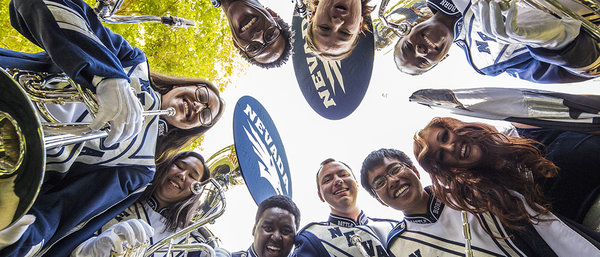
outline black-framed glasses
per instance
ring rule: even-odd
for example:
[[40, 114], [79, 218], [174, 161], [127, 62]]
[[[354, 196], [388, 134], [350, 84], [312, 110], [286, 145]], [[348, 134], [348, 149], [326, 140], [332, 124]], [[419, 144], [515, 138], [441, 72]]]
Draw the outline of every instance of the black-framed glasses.
[[257, 41], [253, 41], [248, 44], [244, 49], [244, 53], [246, 54], [248, 58], [253, 58], [263, 52], [267, 45], [269, 45], [277, 40], [281, 34], [281, 29], [277, 23], [273, 23], [275, 24], [265, 30], [262, 35], [263, 39], [263, 43]]
[[397, 162], [391, 167], [386, 170], [386, 174], [382, 175], [379, 176], [374, 179], [371, 186], [374, 191], [377, 191], [385, 187], [387, 184], [388, 179], [387, 178], [388, 176], [393, 177], [397, 176], [399, 174], [405, 169], [409, 169], [409, 167], [401, 163]]
[[205, 106], [200, 112], [199, 115], [199, 119], [200, 123], [204, 126], [208, 126], [212, 125], [212, 112], [208, 105], [210, 97], [210, 95], [207, 86], [198, 86], [195, 92], [196, 101], [197, 101]]

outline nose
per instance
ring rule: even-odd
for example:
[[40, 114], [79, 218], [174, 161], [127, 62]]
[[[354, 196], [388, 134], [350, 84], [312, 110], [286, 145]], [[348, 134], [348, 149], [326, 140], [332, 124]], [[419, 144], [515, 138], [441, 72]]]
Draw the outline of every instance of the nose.
[[259, 30], [257, 31], [252, 34], [252, 38], [251, 39], [252, 41], [256, 41], [264, 44], [263, 35], [263, 30]]
[[205, 105], [197, 101], [194, 101], [192, 107], [195, 112], [200, 112], [204, 107], [205, 109]]
[[271, 239], [276, 242], [281, 240], [282, 239], [282, 235], [280, 231], [278, 230], [280, 229], [276, 229], [271, 235]]
[[342, 178], [338, 176], [335, 176], [334, 179], [334, 185], [341, 184], [342, 182]]
[[415, 48], [415, 50], [418, 56], [423, 56], [427, 55], [428, 51], [428, 48], [421, 44], [417, 44]]
[[445, 150], [449, 152], [453, 152], [454, 150], [454, 143], [446, 142], [447, 143], [442, 143], [440, 147]]
[[394, 188], [398, 183], [397, 183], [399, 179], [398, 178], [397, 176], [394, 176], [387, 174], [386, 178], [387, 180], [387, 184], [390, 188]]

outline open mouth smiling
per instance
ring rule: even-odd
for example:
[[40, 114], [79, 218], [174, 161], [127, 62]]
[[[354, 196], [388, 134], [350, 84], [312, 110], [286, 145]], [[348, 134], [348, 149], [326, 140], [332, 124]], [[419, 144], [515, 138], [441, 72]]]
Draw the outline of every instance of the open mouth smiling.
[[347, 188], [342, 188], [344, 189], [340, 189], [334, 192], [333, 194], [335, 195], [339, 195], [345, 192], [349, 191], [349, 189]]
[[245, 25], [241, 27], [241, 32], [244, 32], [253, 25], [254, 25], [257, 20], [257, 18], [256, 17], [252, 17]]
[[394, 197], [397, 198], [405, 192], [410, 186], [408, 185], [404, 185], [398, 189], [394, 194]]

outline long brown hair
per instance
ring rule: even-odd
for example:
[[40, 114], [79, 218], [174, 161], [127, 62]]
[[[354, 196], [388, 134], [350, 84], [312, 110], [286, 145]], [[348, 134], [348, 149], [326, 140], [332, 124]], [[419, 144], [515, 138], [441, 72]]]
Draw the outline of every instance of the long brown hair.
[[170, 91], [174, 86], [204, 85], [210, 90], [214, 92], [219, 98], [220, 103], [218, 113], [213, 119], [211, 126], [202, 126], [186, 130], [178, 128], [168, 124], [168, 130], [166, 134], [158, 137], [155, 154], [155, 158], [158, 165], [174, 155], [184, 147], [190, 144], [201, 136], [219, 120], [223, 113], [225, 103], [221, 97], [218, 88], [209, 81], [201, 78], [192, 78], [174, 77], [152, 72], [150, 74], [151, 80], [151, 84], [154, 90], [163, 95]]
[[[166, 206], [164, 211], [161, 211], [161, 215], [165, 218], [165, 231], [175, 232], [177, 228], [182, 228], [188, 225], [196, 213], [200, 204], [199, 199], [201, 195], [190, 194], [190, 196], [175, 203], [170, 204]], [[170, 167], [175, 164], [178, 160], [186, 158], [190, 156], [195, 157], [203, 163], [203, 172], [202, 177], [198, 180], [201, 182], [208, 180], [210, 176], [210, 172], [203, 157], [198, 153], [190, 151], [179, 153], [172, 157], [157, 165], [157, 168], [155, 176], [152, 182], [140, 196], [140, 201], [142, 202], [152, 197], [156, 191], [159, 184], [167, 174]]]
[[[414, 136], [414, 153], [419, 163], [431, 176], [435, 196], [452, 208], [477, 213], [489, 212], [496, 216], [506, 226], [512, 229], [522, 229], [522, 222], [532, 224], [543, 220], [538, 216], [550, 213], [550, 206], [544, 198], [540, 186], [535, 183], [535, 178], [556, 176], [559, 168], [543, 157], [540, 151], [536, 146], [536, 141], [524, 138], [506, 136], [500, 133], [492, 126], [480, 123], [469, 123], [451, 118], [434, 118], [426, 127]], [[482, 160], [473, 167], [467, 168], [446, 167], [430, 155], [428, 145], [423, 138], [427, 130], [433, 128], [442, 128], [454, 133], [462, 139], [477, 145], [482, 149], [483, 155]], [[517, 196], [510, 194], [511, 190], [522, 194], [525, 202]], [[526, 209], [526, 203], [537, 214], [529, 214]]]

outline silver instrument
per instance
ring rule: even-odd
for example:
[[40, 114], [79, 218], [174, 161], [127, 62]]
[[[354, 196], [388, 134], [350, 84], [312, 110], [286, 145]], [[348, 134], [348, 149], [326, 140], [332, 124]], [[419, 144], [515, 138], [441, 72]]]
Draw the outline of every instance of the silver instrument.
[[195, 22], [191, 20], [173, 16], [165, 16], [161, 17], [157, 16], [127, 16], [115, 15], [115, 11], [119, 10], [122, 4], [123, 0], [98, 0], [97, 6], [94, 9], [100, 19], [105, 22], [110, 23], [130, 24], [131, 23], [142, 23], [151, 22], [160, 23], [168, 25], [175, 27], [191, 27], [195, 26]]
[[353, 234], [350, 238], [350, 242], [357, 248], [363, 257], [368, 257], [370, 256], [364, 248], [362, 244], [361, 245], [362, 240], [358, 234]]

